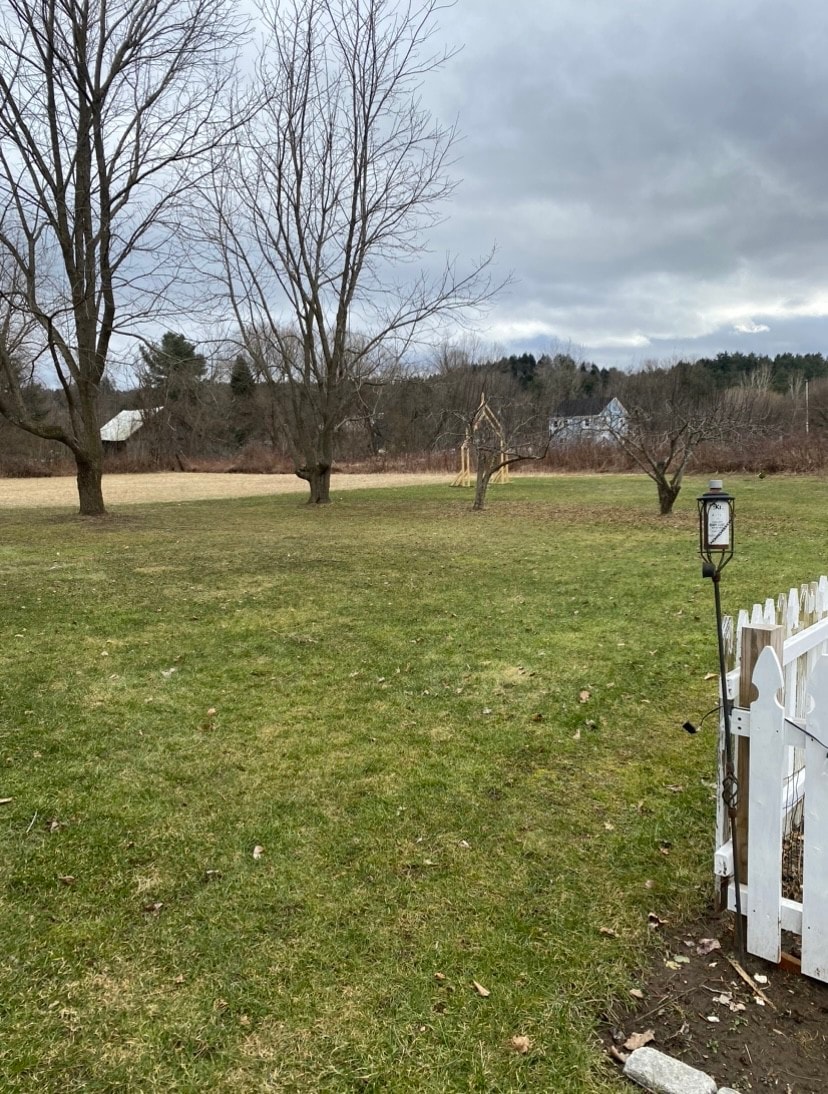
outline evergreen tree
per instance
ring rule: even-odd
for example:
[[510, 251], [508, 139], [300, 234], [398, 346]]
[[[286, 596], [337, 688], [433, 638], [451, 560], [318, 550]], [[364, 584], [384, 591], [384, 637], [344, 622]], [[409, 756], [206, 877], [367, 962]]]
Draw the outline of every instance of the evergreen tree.
[[196, 352], [196, 347], [180, 333], [166, 332], [159, 343], [152, 344], [149, 349], [142, 347], [141, 352], [145, 385], [159, 393], [166, 402], [174, 402], [192, 395], [197, 384], [206, 377], [206, 364], [204, 356]]
[[240, 400], [251, 398], [255, 390], [255, 380], [251, 369], [244, 357], [238, 356], [233, 365], [230, 378], [230, 387], [233, 397]]

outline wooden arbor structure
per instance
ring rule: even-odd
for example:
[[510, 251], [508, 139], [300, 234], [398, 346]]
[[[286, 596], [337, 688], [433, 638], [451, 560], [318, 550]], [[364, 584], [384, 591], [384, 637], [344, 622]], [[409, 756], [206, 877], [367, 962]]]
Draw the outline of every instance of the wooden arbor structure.
[[492, 475], [491, 482], [496, 484], [509, 482], [508, 454], [504, 429], [499, 419], [489, 406], [484, 392], [482, 392], [479, 406], [467, 427], [464, 440], [460, 448], [460, 469], [451, 486], [472, 486], [470, 452], [475, 437], [482, 428], [489, 428], [494, 434], [500, 446], [500, 460], [503, 465]]

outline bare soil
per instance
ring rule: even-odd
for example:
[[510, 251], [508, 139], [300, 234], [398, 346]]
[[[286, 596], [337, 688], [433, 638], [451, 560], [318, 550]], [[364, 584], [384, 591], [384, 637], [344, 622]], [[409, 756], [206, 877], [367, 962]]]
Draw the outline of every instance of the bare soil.
[[[104, 496], [108, 506], [230, 498], [291, 493], [302, 494], [308, 492], [308, 485], [293, 474], [258, 474], [161, 472], [142, 474], [111, 474], [104, 477]], [[0, 479], [0, 508], [77, 507], [77, 491], [74, 477], [63, 477], [28, 479]], [[447, 473], [381, 473], [377, 474], [337, 474], [332, 478], [331, 489], [333, 494], [342, 490], [440, 483], [449, 484], [454, 476]]]
[[[626, 1053], [624, 1045], [631, 1034], [653, 1032], [652, 1046], [712, 1075], [720, 1085], [728, 1085], [741, 1093], [772, 1090], [788, 1094], [824, 1094], [828, 1089], [828, 985], [749, 956], [740, 962], [732, 938], [732, 916], [711, 914], [703, 921], [665, 933], [663, 951], [641, 979], [642, 1000], [619, 1001], [606, 1016], [605, 1043], [614, 1060]], [[767, 1002], [740, 977], [731, 960], [742, 966]], [[704, 952], [711, 944], [702, 940], [717, 940], [722, 948]], [[757, 982], [756, 974], [768, 982]]]

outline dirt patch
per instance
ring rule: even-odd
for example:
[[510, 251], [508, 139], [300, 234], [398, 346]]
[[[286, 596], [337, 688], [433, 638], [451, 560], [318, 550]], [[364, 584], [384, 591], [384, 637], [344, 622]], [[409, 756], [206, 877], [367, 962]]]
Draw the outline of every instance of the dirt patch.
[[[295, 475], [281, 475], [164, 472], [144, 474], [117, 474], [104, 476], [104, 495], [108, 506], [217, 499], [308, 492], [308, 486]], [[0, 479], [0, 508], [77, 507], [76, 483], [73, 477], [42, 479]], [[430, 484], [450, 484], [452, 476], [446, 473], [339, 474], [332, 477], [331, 494], [344, 490]]]
[[[644, 998], [620, 1002], [608, 1013], [605, 1040], [608, 1051], [624, 1054], [624, 1044], [631, 1034], [653, 1032], [652, 1046], [710, 1074], [722, 1085], [728, 1085], [741, 1092], [774, 1090], [787, 1094], [823, 1094], [828, 1088], [828, 986], [748, 955], [739, 963], [731, 932], [731, 916], [712, 915], [686, 929], [665, 933], [663, 953], [642, 977], [640, 988]], [[758, 991], [753, 991], [730, 962], [741, 964]], [[768, 1000], [761, 1003], [760, 991]]]

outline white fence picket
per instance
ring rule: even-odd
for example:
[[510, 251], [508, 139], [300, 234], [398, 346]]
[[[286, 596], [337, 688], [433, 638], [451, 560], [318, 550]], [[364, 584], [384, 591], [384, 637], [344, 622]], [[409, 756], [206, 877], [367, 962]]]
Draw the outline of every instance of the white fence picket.
[[[812, 582], [738, 612], [730, 623], [728, 638], [733, 660], [729, 659], [728, 694], [738, 696], [741, 670], [742, 632], [745, 627], [782, 625], [784, 637], [781, 662], [768, 648], [759, 655], [753, 675], [757, 696], [749, 711], [733, 708], [734, 733], [750, 738], [750, 770], [748, 780], [747, 883], [742, 885], [742, 905], [748, 917], [747, 950], [774, 962], [781, 958], [781, 931], [785, 930], [801, 935], [802, 972], [828, 983], [828, 575]], [[792, 832], [801, 838], [802, 901], [783, 898], [782, 856], [798, 854], [796, 845], [786, 850]], [[716, 871], [719, 879], [733, 876], [733, 852], [727, 813], [718, 801]], [[727, 905], [734, 910], [732, 884]]]
[[805, 753], [804, 838], [802, 938], [802, 972], [823, 981], [828, 980], [828, 841], [825, 836], [828, 831], [828, 657], [821, 655], [818, 660], [809, 681], [808, 692], [812, 704], [807, 716]]
[[750, 709], [750, 752], [748, 869], [747, 946], [750, 953], [778, 964], [781, 957], [781, 912], [782, 848], [784, 815], [782, 770], [785, 759], [785, 710], [776, 697], [784, 682], [782, 670], [773, 648], [767, 646], [759, 655], [753, 674], [753, 682], [759, 692]]

